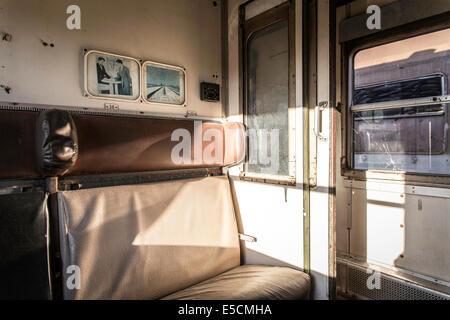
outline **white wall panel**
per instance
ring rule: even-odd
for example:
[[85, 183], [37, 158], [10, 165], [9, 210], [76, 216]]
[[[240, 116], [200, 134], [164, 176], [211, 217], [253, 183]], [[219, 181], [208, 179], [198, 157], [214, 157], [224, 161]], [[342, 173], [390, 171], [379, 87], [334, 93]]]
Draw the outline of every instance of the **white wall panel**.
[[[100, 50], [185, 67], [187, 74], [187, 107], [156, 106], [151, 104], [118, 102], [120, 109], [158, 113], [184, 114], [187, 109], [196, 112], [199, 116], [222, 117], [222, 108], [220, 102], [213, 103], [200, 101], [200, 81], [206, 81], [220, 83], [221, 75], [221, 38], [220, 23], [221, 5], [219, 0], [216, 7], [212, 1], [204, 0], [179, 1], [175, 0], [133, 0], [129, 1], [103, 0], [54, 1], [46, 0], [0, 0], [0, 30], [12, 34], [12, 42], [0, 42], [0, 83], [12, 88], [10, 95], [0, 90], [0, 101], [11, 102], [86, 107], [103, 109], [105, 101], [87, 98], [82, 95], [83, 79], [82, 75], [83, 67], [81, 56], [84, 48]], [[73, 3], [81, 7], [81, 30], [68, 30], [66, 26], [66, 8]], [[54, 48], [41, 45], [41, 39], [48, 43], [54, 43]]]

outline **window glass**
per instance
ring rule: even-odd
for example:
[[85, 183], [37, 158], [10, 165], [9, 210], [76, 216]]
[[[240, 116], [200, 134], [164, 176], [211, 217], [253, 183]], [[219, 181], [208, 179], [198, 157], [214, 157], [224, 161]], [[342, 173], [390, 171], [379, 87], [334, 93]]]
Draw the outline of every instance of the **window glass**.
[[[435, 32], [359, 51], [354, 58], [354, 81], [353, 104], [359, 103], [361, 93], [365, 87], [372, 92], [372, 97], [382, 95], [379, 99], [375, 99], [365, 103], [405, 99], [436, 95], [442, 79], [444, 83], [444, 94], [448, 93], [450, 70], [450, 29]], [[439, 74], [443, 79], [439, 77], [428, 77]], [[421, 79], [424, 76], [430, 78]]]
[[439, 31], [359, 51], [354, 58], [352, 101], [351, 111], [353, 123], [353, 152], [354, 168], [364, 170], [382, 170], [444, 175], [450, 175], [449, 120], [448, 105], [446, 96], [449, 92], [450, 68], [450, 29]]
[[423, 77], [399, 81], [391, 81], [373, 85], [357, 87], [354, 89], [353, 104], [365, 104], [379, 102], [391, 101], [409, 99], [420, 98], [434, 96], [439, 96], [443, 94], [445, 79], [443, 75], [432, 75], [434, 76]]
[[246, 123], [249, 134], [249, 157], [246, 170], [250, 172], [289, 176], [288, 159], [288, 147], [289, 143], [288, 128], [288, 115], [289, 93], [288, 87], [289, 75], [289, 63], [288, 24], [287, 20], [279, 22], [254, 33], [248, 41], [247, 50], [247, 102]]
[[440, 105], [389, 109], [358, 112], [353, 112], [354, 136], [354, 163], [356, 169], [390, 170], [417, 173], [444, 174], [450, 174], [450, 154], [448, 146], [448, 116], [442, 110], [447, 110], [448, 104], [438, 104]]

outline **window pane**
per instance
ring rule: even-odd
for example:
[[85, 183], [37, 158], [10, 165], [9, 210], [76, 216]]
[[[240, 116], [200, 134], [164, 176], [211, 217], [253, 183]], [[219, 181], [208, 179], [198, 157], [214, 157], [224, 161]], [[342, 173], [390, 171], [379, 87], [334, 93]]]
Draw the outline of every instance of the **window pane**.
[[399, 100], [447, 94], [449, 90], [450, 62], [450, 29], [443, 30], [363, 50], [357, 53], [354, 58], [354, 84], [353, 105], [393, 100]]
[[449, 121], [448, 104], [414, 105], [392, 108], [389, 103], [395, 101], [447, 95], [449, 91], [450, 69], [450, 29], [443, 30], [359, 51], [354, 58], [354, 84], [352, 98], [352, 105], [357, 105], [383, 102], [383, 109], [352, 112], [353, 122], [353, 134], [354, 168], [365, 170], [382, 170], [445, 175], [450, 175], [450, 151], [448, 141], [448, 125]]
[[434, 96], [439, 96], [443, 95], [444, 83], [444, 75], [436, 75], [434, 76], [425, 77], [409, 80], [387, 82], [382, 84], [359, 87], [354, 90], [354, 99], [353, 101], [354, 105], [390, 101], [409, 99], [420, 98]]
[[287, 21], [282, 21], [254, 33], [249, 40], [247, 50], [247, 115], [246, 124], [249, 130], [249, 160], [247, 166], [249, 172], [289, 176], [288, 163], [288, 82], [289, 78], [288, 27]]
[[448, 126], [448, 103], [429, 106], [409, 107], [358, 112], [353, 112], [354, 144], [354, 169], [364, 169], [401, 171], [415, 173], [424, 173], [450, 175], [450, 150], [448, 142], [449, 137]]

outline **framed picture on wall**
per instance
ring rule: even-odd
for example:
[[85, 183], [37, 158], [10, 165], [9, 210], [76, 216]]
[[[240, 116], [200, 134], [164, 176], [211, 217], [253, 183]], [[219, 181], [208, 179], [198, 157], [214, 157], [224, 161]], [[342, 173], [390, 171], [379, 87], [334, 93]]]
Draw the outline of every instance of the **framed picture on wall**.
[[185, 69], [181, 67], [173, 66], [149, 61], [145, 61], [142, 66], [143, 84], [142, 95], [145, 102], [159, 104], [185, 106], [187, 98], [186, 95], [186, 76]]
[[85, 51], [84, 60], [84, 81], [85, 91], [88, 96], [97, 98], [106, 99], [136, 101], [140, 99], [141, 93], [140, 75], [141, 69], [139, 61], [133, 58], [94, 50]]

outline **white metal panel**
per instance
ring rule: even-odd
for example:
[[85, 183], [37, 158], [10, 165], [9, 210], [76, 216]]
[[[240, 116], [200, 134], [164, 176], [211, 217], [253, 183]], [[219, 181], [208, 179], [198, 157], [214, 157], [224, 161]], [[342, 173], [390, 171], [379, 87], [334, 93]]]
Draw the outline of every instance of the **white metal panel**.
[[[439, 196], [438, 188], [433, 188], [406, 186], [396, 183], [367, 182], [367, 188], [362, 187], [363, 182], [358, 182], [352, 190], [352, 201], [350, 251], [352, 255], [362, 257], [373, 263], [394, 267], [398, 267], [421, 275], [433, 277], [439, 280], [450, 281], [450, 198]], [[410, 191], [418, 187], [431, 193], [436, 189], [436, 193], [432, 196], [422, 194], [418, 195]], [[447, 192], [449, 189], [440, 189]]]
[[443, 188], [422, 186], [406, 185], [400, 181], [376, 180], [359, 181], [355, 180], [345, 180], [343, 185], [347, 188], [370, 190], [374, 190], [375, 191], [380, 190], [407, 194], [428, 196], [431, 197], [446, 198], [450, 199], [450, 188]]
[[404, 201], [404, 197], [402, 193], [396, 193], [381, 191], [371, 191], [356, 189], [352, 191], [352, 215], [350, 244], [351, 250], [351, 254], [362, 257], [366, 257], [368, 261], [376, 262], [389, 265], [393, 265], [394, 261], [402, 254], [404, 247], [404, 210], [403, 205]]
[[[329, 107], [322, 111], [322, 135], [328, 139], [317, 139], [317, 190], [312, 190], [310, 196], [310, 253], [311, 273], [314, 280], [314, 286], [313, 299], [328, 299], [328, 266], [328, 235], [329, 195], [327, 191], [329, 186], [329, 176], [330, 172], [329, 161], [329, 126], [330, 116]], [[325, 101], [329, 101], [329, 0], [317, 1], [318, 22], [317, 49], [317, 94], [318, 102]]]
[[439, 279], [450, 282], [450, 199], [443, 199], [413, 195], [407, 195], [405, 206], [405, 245], [403, 256], [394, 261], [396, 266]]
[[[403, 253], [405, 240], [404, 232], [405, 216], [405, 209], [401, 206], [397, 208], [398, 201], [405, 201], [399, 194], [385, 193], [387, 192], [372, 192], [367, 194], [367, 207], [366, 211], [367, 219], [367, 260], [386, 264], [393, 265], [398, 257]], [[362, 212], [357, 213], [362, 215]]]
[[303, 268], [303, 228], [302, 199], [302, 190], [288, 187], [234, 180], [234, 185], [236, 192], [244, 233], [257, 238], [257, 242], [245, 242], [245, 248], [244, 263], [251, 264], [263, 264], [292, 266], [301, 269]]

